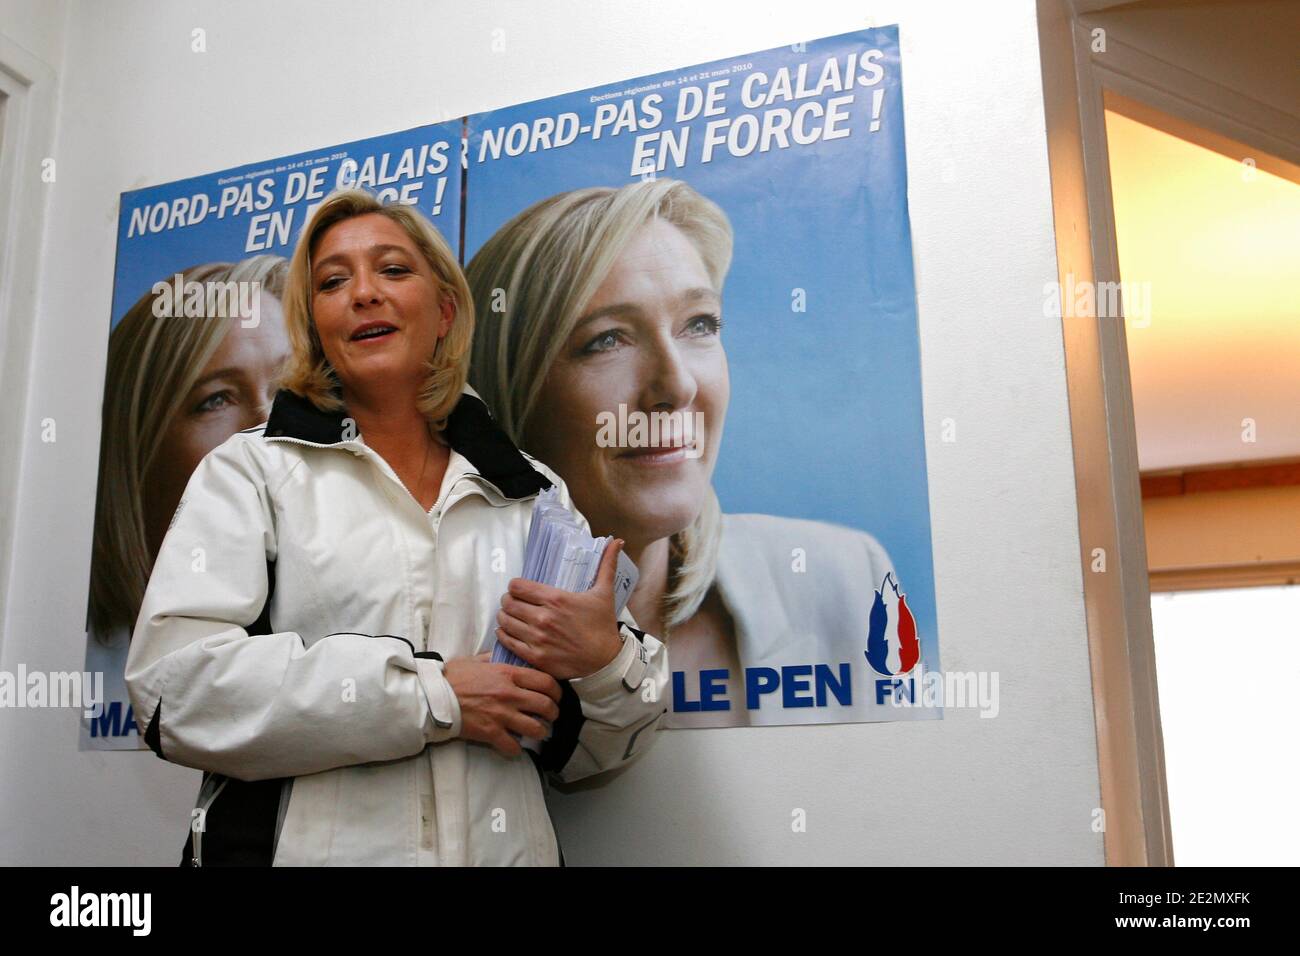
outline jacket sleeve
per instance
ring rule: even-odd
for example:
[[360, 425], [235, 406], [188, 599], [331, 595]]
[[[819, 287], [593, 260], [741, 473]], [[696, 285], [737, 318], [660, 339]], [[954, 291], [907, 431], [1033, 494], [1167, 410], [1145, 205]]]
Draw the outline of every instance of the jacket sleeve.
[[268, 601], [268, 567], [277, 556], [274, 506], [254, 443], [261, 437], [238, 434], [205, 457], [192, 476], [155, 562], [128, 653], [126, 683], [141, 732], [156, 754], [175, 763], [248, 781], [315, 773], [335, 767], [407, 757], [460, 733], [460, 710], [438, 662], [415, 657], [413, 645], [401, 637], [341, 633], [317, 639], [309, 649], [296, 631], [249, 634]]
[[[560, 682], [562, 691], [561, 712], [541, 750], [541, 766], [562, 782], [570, 782], [621, 766], [650, 748], [666, 710], [669, 675], [667, 646], [656, 638], [636, 628], [627, 608], [619, 616], [623, 645], [618, 655], [604, 667], [589, 676]], [[561, 499], [587, 531], [591, 530], [585, 518], [576, 509], [562, 480], [547, 468], [546, 473], [558, 486]]]
[[624, 617], [619, 624], [625, 639], [621, 651], [608, 665], [591, 675], [562, 682], [561, 714], [543, 750], [543, 766], [564, 783], [619, 767], [651, 747], [667, 707], [668, 662], [666, 646], [654, 637], [630, 626]]

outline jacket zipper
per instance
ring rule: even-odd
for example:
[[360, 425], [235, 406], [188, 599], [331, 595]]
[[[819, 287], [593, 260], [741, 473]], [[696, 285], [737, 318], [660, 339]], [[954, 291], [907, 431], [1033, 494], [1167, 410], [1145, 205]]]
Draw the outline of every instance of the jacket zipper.
[[222, 777], [220, 782], [215, 788], [212, 793], [205, 798], [201, 792], [197, 807], [200, 811], [199, 818], [201, 822], [201, 827], [193, 832], [191, 866], [196, 867], [202, 867], [202, 854], [201, 849], [202, 837], [207, 825], [207, 813], [230, 779], [226, 777]]
[[[508, 498], [491, 482], [476, 472], [469, 472], [458, 477], [448, 489], [446, 501], [440, 509], [436, 506], [424, 515], [440, 519], [453, 505], [474, 492], [470, 491], [455, 498], [456, 486], [466, 481], [493, 506], [513, 504], [514, 500]], [[266, 437], [266, 441], [279, 441], [308, 447], [346, 449], [361, 457], [373, 451], [360, 442], [360, 450], [354, 450], [350, 442], [322, 444], [284, 436]], [[544, 859], [544, 837], [539, 833], [533, 837], [534, 859]], [[376, 455], [382, 465], [381, 471], [385, 471], [414, 500], [409, 491], [383, 459]], [[195, 833], [193, 866], [201, 866], [199, 834]], [[421, 620], [424, 632], [421, 650], [427, 650], [429, 624]], [[283, 824], [283, 814], [277, 822], [274, 853], [278, 846], [280, 828]], [[224, 784], [225, 780], [208, 801], [208, 806], [216, 798]], [[545, 809], [545, 798], [543, 794], [543, 815], [549, 823], [549, 814]], [[560, 863], [563, 864], [563, 856], [560, 852]], [[558, 848], [558, 836], [556, 842]]]
[[289, 777], [282, 784], [276, 824], [271, 850], [271, 865], [274, 866], [274, 861], [278, 851], [278, 847], [282, 830], [287, 816], [288, 806], [291, 799], [295, 778]]

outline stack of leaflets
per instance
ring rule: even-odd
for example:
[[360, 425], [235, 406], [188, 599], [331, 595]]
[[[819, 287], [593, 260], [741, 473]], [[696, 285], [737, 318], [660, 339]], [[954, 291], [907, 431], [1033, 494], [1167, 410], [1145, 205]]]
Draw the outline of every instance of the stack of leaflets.
[[[540, 493], [535, 503], [525, 551], [523, 570], [519, 577], [573, 592], [586, 591], [594, 585], [604, 550], [613, 540], [612, 536], [593, 538], [580, 524], [574, 514], [560, 502], [557, 488], [551, 487]], [[616, 616], [621, 614], [638, 580], [638, 571], [633, 561], [620, 550], [615, 575], [614, 595]], [[494, 614], [489, 626], [489, 638], [493, 648], [491, 662], [520, 666], [530, 666], [498, 642], [494, 636], [498, 625]]]

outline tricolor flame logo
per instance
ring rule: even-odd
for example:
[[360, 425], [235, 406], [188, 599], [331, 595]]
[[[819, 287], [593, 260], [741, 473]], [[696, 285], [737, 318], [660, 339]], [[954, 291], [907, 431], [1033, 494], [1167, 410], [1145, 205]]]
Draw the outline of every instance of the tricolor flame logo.
[[914, 619], [892, 573], [888, 572], [876, 592], [869, 619], [869, 632], [865, 656], [873, 669], [884, 676], [895, 676], [908, 673], [919, 661], [920, 652]]

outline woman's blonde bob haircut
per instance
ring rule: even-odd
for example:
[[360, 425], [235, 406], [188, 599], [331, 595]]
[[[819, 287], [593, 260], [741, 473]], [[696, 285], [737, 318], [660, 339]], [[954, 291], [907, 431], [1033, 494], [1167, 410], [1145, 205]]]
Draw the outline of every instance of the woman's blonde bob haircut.
[[323, 234], [338, 223], [369, 214], [380, 214], [401, 226], [431, 268], [441, 300], [448, 297], [454, 304], [454, 317], [448, 333], [438, 340], [428, 362], [428, 375], [417, 399], [418, 408], [437, 430], [443, 429], [466, 384], [474, 326], [474, 305], [465, 276], [447, 242], [434, 225], [411, 206], [382, 204], [373, 194], [361, 189], [343, 189], [330, 194], [316, 211], [302, 233], [291, 260], [283, 306], [290, 351], [281, 386], [309, 400], [323, 412], [343, 409], [342, 385], [324, 353], [312, 315], [312, 257]]
[[[511, 438], [528, 452], [528, 427], [541, 412], [536, 402], [550, 369], [589, 302], [636, 232], [656, 217], [680, 228], [698, 251], [714, 288], [720, 295], [734, 248], [732, 229], [723, 210], [682, 181], [655, 178], [621, 187], [591, 187], [558, 194], [532, 205], [501, 227], [476, 254], [465, 270], [483, 322], [473, 344], [471, 382]], [[689, 619], [702, 603], [715, 576], [722, 517], [716, 495], [710, 488], [694, 522], [671, 537], [668, 586], [663, 610], [668, 628]], [[539, 428], [568, 427], [549, 418]]]

